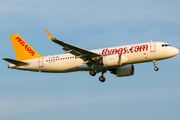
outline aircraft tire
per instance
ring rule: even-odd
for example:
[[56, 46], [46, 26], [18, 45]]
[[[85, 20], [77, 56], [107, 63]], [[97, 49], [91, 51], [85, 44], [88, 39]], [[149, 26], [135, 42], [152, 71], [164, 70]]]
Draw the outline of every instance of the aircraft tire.
[[154, 70], [157, 71], [160, 69], [157, 67], [155, 67]]
[[105, 82], [105, 77], [104, 76], [100, 76], [99, 79], [99, 81], [104, 82]]
[[96, 74], [97, 73], [93, 70], [89, 71], [89, 73], [91, 76], [95, 76]]

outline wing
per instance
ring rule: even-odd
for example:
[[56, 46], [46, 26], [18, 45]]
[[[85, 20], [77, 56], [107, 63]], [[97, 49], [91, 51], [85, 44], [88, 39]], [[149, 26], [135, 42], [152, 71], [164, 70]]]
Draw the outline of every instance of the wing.
[[64, 51], [65, 49], [65, 53], [70, 53], [76, 56], [76, 58], [80, 58], [85, 61], [83, 62], [86, 63], [96, 61], [100, 60], [101, 57], [102, 59], [102, 55], [100, 55], [96, 53], [80, 48], [69, 44], [62, 41], [58, 40], [51, 35], [47, 30], [47, 29], [44, 30], [48, 33], [47, 34], [52, 41], [62, 46], [63, 48]]

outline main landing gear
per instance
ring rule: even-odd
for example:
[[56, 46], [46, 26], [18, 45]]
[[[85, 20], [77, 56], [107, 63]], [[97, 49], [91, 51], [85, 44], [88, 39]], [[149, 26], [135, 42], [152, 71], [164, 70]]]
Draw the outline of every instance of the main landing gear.
[[[104, 78], [103, 74], [107, 72], [105, 69], [103, 72], [102, 70], [102, 76], [99, 77], [99, 81], [104, 82], [105, 82], [105, 76]], [[92, 76], [95, 76], [96, 74], [95, 70], [91, 70], [90, 72], [89, 70], [89, 74]]]
[[102, 76], [99, 77], [99, 79], [101, 82], [105, 82], [105, 76], [104, 78], [103, 74], [107, 72], [107, 70], [103, 70], [102, 73]]
[[153, 63], [155, 67], [154, 68], [155, 71], [158, 71], [160, 69], [155, 65], [157, 65], [155, 60], [153, 60]]
[[96, 74], [95, 70], [91, 70], [90, 72], [89, 70], [89, 74], [92, 76], [95, 76]]
[[99, 79], [99, 81], [104, 82], [105, 82], [105, 77], [104, 76], [100, 76]]

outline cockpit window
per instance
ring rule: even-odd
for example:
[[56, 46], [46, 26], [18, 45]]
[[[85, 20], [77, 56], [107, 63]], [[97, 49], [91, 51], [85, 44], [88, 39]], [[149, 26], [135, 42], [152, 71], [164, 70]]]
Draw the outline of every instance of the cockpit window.
[[172, 45], [166, 44], [162, 44], [162, 47], [167, 47]]

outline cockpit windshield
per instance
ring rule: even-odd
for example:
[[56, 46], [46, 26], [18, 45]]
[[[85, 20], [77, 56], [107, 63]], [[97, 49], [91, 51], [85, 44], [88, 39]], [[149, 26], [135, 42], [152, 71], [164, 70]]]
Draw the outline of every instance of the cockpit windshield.
[[172, 45], [166, 44], [162, 44], [162, 47], [167, 47]]

